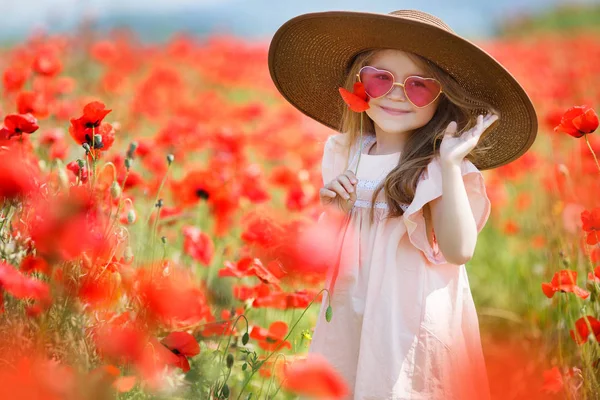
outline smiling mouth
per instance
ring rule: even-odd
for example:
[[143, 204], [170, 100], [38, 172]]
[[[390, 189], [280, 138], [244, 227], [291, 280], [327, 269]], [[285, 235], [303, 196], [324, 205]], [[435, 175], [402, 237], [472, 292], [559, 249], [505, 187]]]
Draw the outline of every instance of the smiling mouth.
[[407, 114], [410, 112], [408, 111], [401, 110], [380, 106], [379, 107], [387, 113], [391, 114], [392, 115], [402, 115]]

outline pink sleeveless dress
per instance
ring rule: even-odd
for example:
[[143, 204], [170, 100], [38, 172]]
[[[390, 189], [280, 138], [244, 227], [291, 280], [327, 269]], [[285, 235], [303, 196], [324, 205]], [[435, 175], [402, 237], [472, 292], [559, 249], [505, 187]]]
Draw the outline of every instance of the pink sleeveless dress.
[[[366, 154], [376, 140], [374, 135], [363, 135], [363, 147], [358, 150], [358, 142], [351, 150], [349, 161], [343, 148], [348, 136], [335, 133], [325, 143], [322, 166], [323, 183], [327, 183], [348, 169], [355, 170], [358, 152], [362, 152], [357, 173], [357, 201], [345, 219], [338, 235], [340, 256], [339, 267], [330, 268], [325, 282], [328, 289], [335, 280], [331, 299], [332, 317], [330, 323], [324, 318], [329, 299], [324, 295], [308, 355], [319, 353], [331, 363], [348, 383], [351, 393], [348, 399], [362, 400], [407, 399], [438, 400], [489, 399], [490, 395], [481, 344], [478, 321], [465, 266], [448, 263], [435, 244], [431, 247], [427, 238], [423, 207], [426, 203], [442, 195], [441, 163], [435, 158], [420, 177], [413, 202], [402, 206], [405, 212], [402, 217], [383, 220], [387, 207], [383, 189], [379, 194], [375, 206], [375, 222], [371, 225], [369, 221], [369, 209], [374, 189], [398, 163], [400, 154], [372, 155]], [[483, 228], [490, 214], [491, 208], [481, 172], [469, 160], [462, 160], [462, 175], [478, 231]], [[319, 223], [328, 215], [322, 213]]]

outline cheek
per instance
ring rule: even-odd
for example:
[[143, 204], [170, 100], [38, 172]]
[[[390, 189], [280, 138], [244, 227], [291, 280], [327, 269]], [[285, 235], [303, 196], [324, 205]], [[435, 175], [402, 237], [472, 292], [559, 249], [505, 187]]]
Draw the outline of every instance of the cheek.
[[429, 107], [426, 109], [422, 109], [415, 112], [415, 120], [424, 125], [430, 121], [433, 117], [435, 113], [435, 108], [429, 108]]

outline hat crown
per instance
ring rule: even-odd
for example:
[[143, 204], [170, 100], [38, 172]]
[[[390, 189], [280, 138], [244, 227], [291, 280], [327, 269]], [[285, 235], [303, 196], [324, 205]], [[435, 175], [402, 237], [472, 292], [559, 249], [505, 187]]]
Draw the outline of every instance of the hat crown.
[[445, 23], [439, 18], [425, 12], [417, 10], [397, 10], [389, 13], [389, 15], [397, 16], [405, 19], [409, 19], [430, 24], [437, 27], [445, 30], [449, 32], [454, 33], [454, 31]]

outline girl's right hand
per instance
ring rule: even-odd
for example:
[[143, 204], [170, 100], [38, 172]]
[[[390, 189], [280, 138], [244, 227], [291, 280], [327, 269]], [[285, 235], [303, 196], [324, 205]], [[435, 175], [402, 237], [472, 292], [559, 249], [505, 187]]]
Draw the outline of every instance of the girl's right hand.
[[348, 170], [345, 173], [338, 176], [319, 190], [320, 201], [323, 206], [335, 206], [344, 213], [350, 212], [356, 201], [356, 186], [358, 180], [352, 171]]

